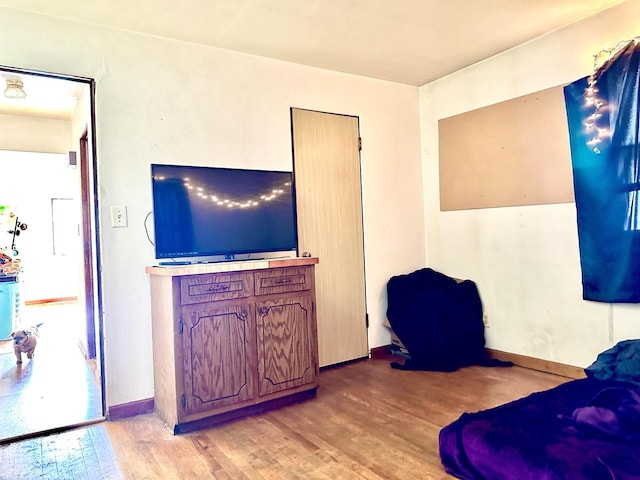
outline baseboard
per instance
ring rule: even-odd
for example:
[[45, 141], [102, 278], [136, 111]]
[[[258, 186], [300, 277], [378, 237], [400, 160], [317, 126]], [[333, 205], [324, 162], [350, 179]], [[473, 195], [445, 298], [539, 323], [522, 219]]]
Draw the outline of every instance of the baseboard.
[[[492, 349], [487, 349], [489, 356], [496, 359], [513, 362], [517, 366], [575, 379], [582, 378], [586, 376], [583, 368], [560, 363]], [[150, 398], [132, 402], [108, 407], [107, 420], [115, 420], [143, 414], [154, 412], [154, 399]], [[393, 354], [393, 345], [386, 345], [378, 347], [371, 348], [370, 354], [371, 358], [385, 359]]]
[[143, 414], [152, 413], [154, 410], [154, 398], [149, 398], [124, 404], [116, 405], [108, 407], [107, 420], [117, 420]]
[[44, 299], [35, 300], [31, 300], [25, 301], [25, 305], [28, 306], [43, 305], [45, 304], [56, 303], [75, 302], [79, 299], [75, 297], [64, 297]]
[[491, 349], [486, 349], [490, 357], [500, 360], [513, 362], [515, 365], [533, 370], [540, 371], [574, 379], [585, 378], [586, 376], [583, 368], [560, 363], [512, 353]]
[[[583, 368], [560, 363], [517, 354], [502, 351], [493, 349], [486, 349], [490, 357], [500, 360], [513, 362], [516, 365], [521, 367], [570, 378], [577, 379], [586, 377]], [[384, 359], [391, 355], [397, 347], [392, 344], [373, 348], [370, 355], [372, 359]]]
[[237, 410], [233, 410], [220, 414], [211, 417], [207, 417], [197, 420], [176, 425], [171, 432], [174, 434], [182, 434], [216, 426], [251, 415], [255, 415], [303, 401], [315, 398], [316, 394], [317, 388], [307, 390], [271, 400], [258, 404], [253, 405]]

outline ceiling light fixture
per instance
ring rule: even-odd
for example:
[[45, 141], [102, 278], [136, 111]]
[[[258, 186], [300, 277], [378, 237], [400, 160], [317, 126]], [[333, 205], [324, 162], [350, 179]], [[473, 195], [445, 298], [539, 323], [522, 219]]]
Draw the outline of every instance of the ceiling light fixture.
[[18, 79], [6, 79], [6, 87], [4, 91], [4, 97], [10, 99], [26, 99], [26, 93], [23, 88], [23, 82]]

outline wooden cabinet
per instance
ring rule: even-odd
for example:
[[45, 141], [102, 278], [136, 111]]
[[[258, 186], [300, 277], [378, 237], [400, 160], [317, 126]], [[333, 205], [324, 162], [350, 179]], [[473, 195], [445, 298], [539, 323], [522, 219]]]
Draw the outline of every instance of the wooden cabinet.
[[317, 388], [318, 364], [314, 269], [317, 258], [294, 259], [169, 267], [147, 267], [151, 283], [155, 394], [155, 411], [174, 433], [188, 431], [256, 411], [272, 404], [292, 401], [313, 395]]
[[255, 321], [250, 313], [250, 305], [242, 304], [219, 307], [209, 304], [198, 306], [190, 306], [183, 309], [182, 318], [182, 338], [184, 389], [183, 407], [187, 416], [209, 411], [221, 407], [249, 400], [253, 397], [254, 387], [254, 375], [251, 369], [255, 362], [252, 345], [255, 341]]

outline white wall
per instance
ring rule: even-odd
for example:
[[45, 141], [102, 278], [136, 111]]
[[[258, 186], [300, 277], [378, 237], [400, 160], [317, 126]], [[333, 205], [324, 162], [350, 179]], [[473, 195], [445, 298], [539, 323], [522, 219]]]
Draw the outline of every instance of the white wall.
[[[82, 83], [78, 91], [79, 95], [71, 118], [71, 138], [69, 150], [76, 152], [76, 184], [78, 191], [77, 216], [79, 220], [79, 236], [82, 252], [76, 265], [76, 273], [79, 280], [77, 292], [78, 304], [82, 306], [86, 305], [87, 297], [85, 283], [85, 264], [86, 248], [90, 247], [93, 272], [98, 272], [95, 235], [90, 238], [84, 238], [82, 203], [82, 156], [80, 150], [80, 141], [86, 130], [88, 145], [92, 145], [93, 135], [91, 120], [91, 113], [90, 84]], [[87, 159], [88, 183], [89, 196], [88, 215], [92, 220], [92, 225], [96, 224], [95, 220], [93, 172], [94, 160], [90, 146], [88, 146]], [[82, 350], [85, 355], [89, 355], [86, 315], [83, 321], [79, 322], [77, 332]], [[96, 349], [96, 358], [98, 371], [102, 371], [101, 356], [99, 350], [101, 344], [97, 318], [95, 322], [94, 338]], [[93, 290], [93, 304], [98, 306], [97, 289]]]
[[[78, 289], [78, 272], [68, 270], [78, 263], [78, 259], [53, 254], [51, 198], [75, 198], [79, 205], [79, 191], [75, 172], [68, 168], [68, 152], [72, 146], [71, 121], [1, 114], [0, 119], [0, 169], [5, 177], [0, 188], [0, 204], [9, 204], [16, 209], [16, 214], [28, 227], [16, 240], [23, 267], [22, 284], [22, 301], [29, 301], [76, 296]], [[0, 248], [11, 242], [11, 237], [0, 230]]]
[[70, 148], [71, 126], [69, 121], [13, 115], [0, 114], [0, 149], [6, 150], [51, 153], [62, 153], [67, 154]]
[[54, 255], [52, 220], [52, 198], [71, 198], [74, 204], [79, 204], [79, 191], [75, 172], [68, 167], [68, 154], [57, 154], [33, 152], [20, 152], [0, 150], [0, 172], [7, 172], [8, 178], [0, 189], [0, 205], [8, 205], [21, 223], [27, 224], [27, 229], [23, 231], [15, 239], [15, 244], [19, 253], [17, 257], [11, 252], [12, 235], [8, 234], [5, 222], [0, 216], [0, 248], [7, 247], [6, 254], [19, 259], [22, 267], [21, 282], [22, 287], [21, 296], [22, 301], [29, 301], [76, 296], [78, 291], [78, 274], [76, 267], [80, 259], [81, 245], [77, 235], [72, 236], [71, 232], [77, 232], [77, 217], [69, 220], [76, 224], [70, 227], [70, 236], [65, 243], [65, 255], [61, 255], [60, 249]]
[[[568, 84], [591, 73], [594, 53], [639, 35], [640, 1], [633, 0], [566, 28], [550, 34], [422, 87], [420, 91], [420, 102], [426, 211], [427, 257], [429, 265], [447, 274], [476, 281], [491, 324], [486, 333], [488, 346], [496, 349], [583, 367], [589, 365], [598, 353], [620, 339], [640, 337], [640, 307], [633, 305], [609, 305], [582, 300], [575, 204], [499, 208], [449, 212], [439, 212], [438, 151], [438, 120], [457, 114], [555, 86]], [[545, 128], [532, 119], [531, 128]]]
[[[292, 169], [289, 108], [296, 107], [359, 116], [364, 148], [362, 155], [367, 295], [370, 324], [370, 347], [389, 344], [388, 331], [382, 326], [386, 306], [385, 285], [390, 276], [424, 266], [424, 220], [420, 167], [420, 143], [418, 88], [321, 70], [227, 51], [61, 21], [0, 8], [0, 45], [12, 45], [0, 50], [0, 64], [96, 79], [98, 170], [100, 192], [107, 405], [116, 405], [152, 397], [153, 391], [149, 288], [144, 266], [154, 263], [152, 246], [148, 242], [142, 224], [151, 207], [149, 164], [153, 162]], [[127, 205], [130, 228], [109, 228], [109, 206]]]

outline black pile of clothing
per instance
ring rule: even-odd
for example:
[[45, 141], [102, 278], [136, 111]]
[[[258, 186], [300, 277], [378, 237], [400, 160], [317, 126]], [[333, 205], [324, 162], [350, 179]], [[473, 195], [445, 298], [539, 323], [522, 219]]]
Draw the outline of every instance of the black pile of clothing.
[[483, 313], [482, 303], [475, 283], [470, 280], [459, 281], [428, 267], [409, 274], [394, 276], [387, 283], [388, 304], [387, 315], [391, 328], [409, 352], [410, 357], [404, 363], [392, 362], [391, 367], [407, 370], [454, 371], [462, 367], [474, 365], [489, 366], [511, 366], [512, 362], [504, 362], [490, 358], [485, 348]]

